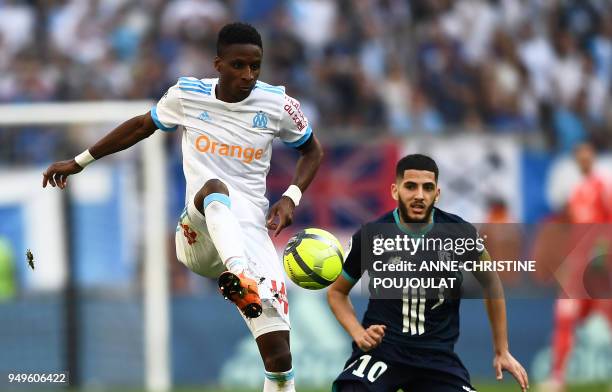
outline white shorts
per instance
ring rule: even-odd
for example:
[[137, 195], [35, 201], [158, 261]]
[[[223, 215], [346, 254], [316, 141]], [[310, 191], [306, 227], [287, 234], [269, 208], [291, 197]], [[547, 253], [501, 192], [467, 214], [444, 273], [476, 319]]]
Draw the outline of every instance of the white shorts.
[[[266, 333], [274, 331], [290, 330], [290, 326], [284, 272], [273, 244], [265, 227], [252, 224], [241, 223], [244, 247], [249, 268], [256, 276], [265, 278], [258, 286], [263, 308], [262, 316], [252, 319], [248, 319], [240, 312], [255, 338]], [[207, 228], [205, 217], [198, 211], [191, 199], [179, 219], [175, 237], [177, 258], [193, 272], [206, 277], [217, 279], [226, 269], [213, 243]]]

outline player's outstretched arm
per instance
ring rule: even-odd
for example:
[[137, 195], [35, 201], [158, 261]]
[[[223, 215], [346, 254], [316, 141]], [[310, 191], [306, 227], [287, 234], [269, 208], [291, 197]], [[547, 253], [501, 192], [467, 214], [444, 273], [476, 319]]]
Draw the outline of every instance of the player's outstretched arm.
[[[501, 281], [497, 273], [492, 271], [486, 272], [475, 272], [474, 275], [483, 288], [486, 307], [492, 331], [495, 355], [493, 363], [497, 380], [502, 380], [504, 370], [510, 372], [515, 378], [521, 387], [522, 391], [526, 391], [529, 386], [528, 375], [524, 368], [510, 353], [507, 335], [507, 329], [506, 306]], [[481, 260], [486, 261], [492, 260], [486, 249], [481, 256]]]
[[321, 145], [316, 136], [313, 134], [309, 141], [303, 146], [297, 149], [300, 153], [300, 157], [297, 162], [295, 174], [292, 183], [296, 185], [304, 192], [312, 182], [319, 168], [323, 158], [323, 150]]
[[82, 154], [85, 157], [56, 162], [50, 165], [43, 174], [43, 181], [42, 186], [45, 187], [49, 184], [53, 187], [57, 186], [61, 189], [66, 188], [68, 176], [78, 173], [93, 159], [99, 159], [107, 155], [126, 149], [153, 134], [157, 128], [151, 116], [150, 112], [133, 118], [121, 124], [101, 139], [92, 147]]
[[385, 333], [386, 326], [382, 325], [373, 325], [365, 329], [358, 320], [348, 294], [354, 285], [341, 275], [340, 275], [336, 281], [330, 286], [327, 293], [327, 297], [329, 305], [336, 318], [362, 351], [368, 351], [375, 348], [381, 343]]
[[291, 224], [293, 220], [293, 212], [298, 203], [302, 193], [304, 193], [314, 178], [323, 158], [323, 150], [314, 133], [311, 138], [302, 146], [297, 149], [300, 153], [300, 157], [297, 163], [294, 177], [291, 184], [299, 189], [294, 189], [297, 195], [290, 194], [291, 187], [270, 209], [267, 216], [267, 228], [274, 231], [274, 236], [277, 236], [283, 229]]

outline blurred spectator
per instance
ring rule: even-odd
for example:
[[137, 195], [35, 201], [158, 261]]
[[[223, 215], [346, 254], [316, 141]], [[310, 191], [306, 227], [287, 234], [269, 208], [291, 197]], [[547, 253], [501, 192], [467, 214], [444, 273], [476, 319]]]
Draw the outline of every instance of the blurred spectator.
[[433, 22], [426, 33], [427, 38], [421, 43], [418, 52], [419, 67], [421, 74], [421, 85], [428, 96], [441, 113], [445, 121], [449, 124], [457, 124], [461, 122], [469, 108], [475, 104], [475, 92], [473, 88], [477, 83], [471, 70], [461, 57], [461, 43], [446, 35], [441, 29], [438, 23]]
[[553, 64], [552, 72], [553, 92], [558, 104], [563, 105], [571, 105], [575, 100], [583, 85], [584, 80], [582, 71], [583, 69], [575, 37], [566, 31], [560, 31], [554, 36], [554, 42], [557, 59]]
[[591, 54], [593, 57], [595, 72], [603, 83], [605, 88], [608, 89], [612, 80], [612, 14], [608, 13], [602, 18], [598, 33], [593, 38], [590, 44]]
[[583, 86], [586, 96], [586, 111], [585, 116], [587, 120], [592, 122], [595, 124], [603, 122], [606, 108], [609, 101], [609, 96], [606, 81], [596, 72], [593, 59], [587, 55], [582, 57], [583, 65], [584, 82]]
[[331, 0], [301, 0], [292, 2], [290, 8], [291, 15], [293, 22], [294, 33], [302, 39], [309, 50], [315, 53], [325, 46], [333, 37], [334, 25], [337, 15], [338, 10], [335, 2]]
[[410, 130], [410, 107], [411, 87], [410, 82], [400, 63], [395, 59], [389, 66], [385, 80], [380, 85], [380, 93], [385, 107], [387, 118], [387, 123], [394, 134], [400, 135], [409, 130]]
[[412, 91], [412, 100], [410, 110], [410, 126], [412, 130], [416, 130], [424, 133], [435, 134], [442, 133], [444, 124], [442, 117], [438, 111], [433, 107], [427, 97], [421, 89], [417, 88]]
[[0, 70], [7, 66], [16, 54], [28, 46], [32, 41], [35, 18], [35, 10], [32, 6], [20, 1], [14, 0], [12, 1], [4, 1], [0, 3], [0, 19], [4, 22], [0, 24]]
[[266, 51], [264, 65], [264, 71], [268, 77], [268, 83], [279, 85], [284, 85], [291, 91], [299, 90], [301, 96], [303, 91], [308, 91], [307, 87], [311, 82], [307, 67], [305, 44], [295, 32], [291, 29], [292, 21], [291, 17], [287, 11], [279, 7], [276, 11], [271, 21], [267, 39], [264, 44]]
[[518, 58], [513, 41], [509, 35], [499, 30], [494, 34], [492, 57], [483, 67], [483, 71], [481, 75], [484, 101], [482, 105], [487, 123], [494, 129], [503, 130], [516, 130], [524, 129], [526, 125], [520, 109], [520, 96], [524, 92], [522, 82], [523, 67]]
[[490, 45], [501, 8], [495, 9], [493, 5], [489, 2], [481, 0], [454, 1], [453, 8], [441, 17], [441, 27], [444, 32], [454, 40], [462, 42], [463, 50], [463, 59], [471, 64], [479, 63], [487, 60]]
[[229, 11], [224, 4], [216, 0], [177, 0], [168, 2], [162, 14], [161, 21], [163, 35], [183, 36], [189, 41], [199, 41], [208, 37], [216, 37], [217, 32], [227, 20], [229, 16]]
[[519, 34], [518, 45], [518, 53], [522, 64], [527, 68], [529, 75], [530, 83], [538, 99], [544, 101], [552, 100], [551, 82], [550, 71], [555, 62], [555, 56], [552, 44], [540, 27], [536, 32], [536, 26], [532, 23], [527, 22], [523, 26]]
[[585, 122], [582, 115], [585, 113], [585, 106], [586, 104], [585, 91], [580, 91], [570, 106], [562, 105], [557, 106], [554, 113], [554, 125], [556, 133], [557, 146], [560, 151], [565, 152], [571, 152], [575, 146], [584, 141], [587, 136], [587, 131], [585, 126]]

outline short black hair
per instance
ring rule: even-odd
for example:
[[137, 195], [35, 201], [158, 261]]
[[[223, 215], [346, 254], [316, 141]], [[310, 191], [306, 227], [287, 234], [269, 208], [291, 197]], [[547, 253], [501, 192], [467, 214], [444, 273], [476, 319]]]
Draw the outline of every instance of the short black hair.
[[405, 170], [423, 170], [433, 172], [435, 176], [435, 180], [437, 183], [438, 179], [439, 170], [435, 161], [431, 158], [425, 155], [421, 154], [412, 154], [406, 156], [399, 160], [396, 166], [396, 178], [403, 178]]
[[239, 22], [233, 22], [225, 25], [219, 32], [217, 40], [217, 55], [220, 56], [226, 47], [233, 44], [252, 44], [258, 46], [263, 50], [262, 40], [258, 31], [250, 24]]

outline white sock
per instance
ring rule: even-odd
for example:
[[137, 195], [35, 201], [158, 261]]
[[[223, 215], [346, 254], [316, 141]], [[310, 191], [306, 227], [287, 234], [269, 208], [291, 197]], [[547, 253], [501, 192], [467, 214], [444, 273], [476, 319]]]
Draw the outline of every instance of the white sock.
[[206, 222], [211, 238], [222, 260], [229, 271], [235, 274], [240, 274], [247, 268], [243, 245], [242, 232], [237, 219], [230, 209], [231, 205], [229, 196], [221, 193], [212, 193], [205, 197], [203, 205], [205, 214]]
[[295, 392], [295, 388], [294, 375], [293, 369], [283, 372], [265, 372], [265, 378], [263, 392]]

